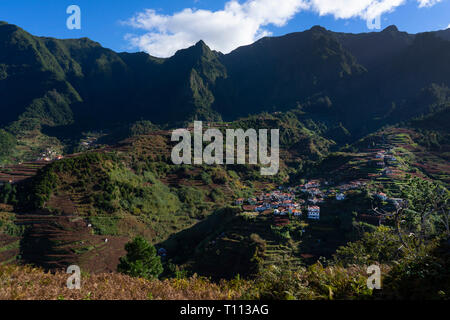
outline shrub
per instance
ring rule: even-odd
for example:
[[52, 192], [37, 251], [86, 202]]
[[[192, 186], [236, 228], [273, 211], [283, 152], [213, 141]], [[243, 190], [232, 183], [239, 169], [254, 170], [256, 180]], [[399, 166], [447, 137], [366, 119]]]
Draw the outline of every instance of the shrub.
[[142, 237], [138, 235], [133, 241], [126, 244], [125, 247], [127, 255], [121, 258], [118, 267], [118, 272], [126, 274], [135, 277], [139, 277], [149, 279], [158, 277], [163, 271], [161, 260], [159, 256], [157, 256], [155, 247], [150, 244]]

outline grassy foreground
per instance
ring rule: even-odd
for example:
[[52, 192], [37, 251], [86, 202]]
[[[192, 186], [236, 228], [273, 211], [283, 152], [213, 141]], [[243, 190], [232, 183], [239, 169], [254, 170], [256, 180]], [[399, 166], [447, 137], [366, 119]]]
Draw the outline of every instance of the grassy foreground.
[[67, 289], [66, 282], [69, 275], [61, 271], [54, 273], [47, 273], [40, 269], [27, 266], [0, 266], [0, 300], [235, 300], [239, 299], [248, 300], [271, 300], [275, 299], [290, 300], [333, 300], [372, 299], [374, 292], [366, 287], [367, 275], [364, 268], [355, 266], [350, 268], [334, 267], [323, 268], [319, 263], [307, 268], [293, 270], [271, 266], [256, 278], [251, 280], [237, 278], [229, 281], [223, 280], [217, 283], [195, 275], [189, 278], [157, 280], [148, 280], [140, 278], [133, 278], [119, 273], [89, 274], [82, 274], [81, 290]]
[[222, 300], [239, 298], [241, 292], [232, 288], [232, 283], [214, 284], [203, 278], [194, 277], [187, 279], [147, 280], [139, 278], [133, 278], [119, 273], [89, 274], [82, 274], [81, 290], [67, 289], [66, 282], [70, 275], [63, 272], [47, 273], [38, 268], [15, 266], [0, 266], [0, 300], [154, 300]]

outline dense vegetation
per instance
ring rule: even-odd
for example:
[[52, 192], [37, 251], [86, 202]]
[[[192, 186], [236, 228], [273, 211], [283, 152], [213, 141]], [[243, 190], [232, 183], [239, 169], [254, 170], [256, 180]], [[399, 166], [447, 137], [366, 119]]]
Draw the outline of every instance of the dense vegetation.
[[127, 255], [121, 258], [118, 267], [118, 272], [135, 277], [145, 278], [149, 279], [156, 278], [163, 272], [163, 268], [160, 257], [157, 254], [155, 247], [151, 245], [142, 237], [137, 236], [133, 241], [126, 244], [125, 247]]
[[[125, 275], [88, 275], [93, 280], [76, 295], [55, 284], [63, 275], [43, 275], [42, 270], [0, 266], [0, 298], [101, 298], [330, 299], [449, 299], [449, 174], [450, 46], [440, 33], [409, 35], [391, 27], [379, 33], [354, 35], [334, 33], [319, 27], [281, 37], [264, 39], [226, 55], [211, 51], [203, 41], [164, 60], [144, 54], [115, 53], [88, 39], [60, 40], [32, 36], [16, 26], [0, 23], [0, 92], [2, 96], [0, 128], [0, 164], [35, 159], [50, 149], [81, 152], [43, 166], [34, 176], [17, 183], [6, 183], [0, 187], [0, 258], [51, 267], [51, 259], [64, 255], [68, 260], [92, 267], [92, 257], [107, 256], [125, 250], [116, 269]], [[280, 129], [280, 175], [261, 178], [257, 165], [171, 165], [170, 154], [172, 142], [164, 129], [185, 126], [193, 119], [213, 121], [222, 128]], [[321, 207], [321, 222], [290, 218], [289, 224], [279, 224], [270, 214], [256, 214], [234, 205], [234, 200], [304, 183], [306, 179], [320, 178], [334, 185], [372, 176], [362, 189], [347, 194], [346, 200], [339, 202], [332, 193]], [[369, 150], [380, 146], [396, 155], [398, 172], [391, 178], [380, 168], [374, 168]], [[378, 264], [382, 269], [383, 289], [377, 292], [367, 288], [367, 265]], [[380, 190], [405, 200], [393, 206], [373, 196]], [[382, 227], [361, 221], [361, 216], [370, 212], [386, 218]], [[106, 292], [118, 285], [128, 285], [128, 294]], [[30, 253], [47, 254], [45, 263], [30, 258]], [[161, 248], [170, 253], [166, 259], [156, 254]], [[1, 172], [8, 178], [14, 167], [9, 167]], [[26, 288], [37, 289], [34, 297]], [[24, 83], [33, 83], [23, 91]]]
[[[211, 51], [202, 40], [193, 47], [178, 51], [172, 58], [160, 59], [141, 53], [115, 53], [86, 38], [81, 39], [61, 40], [33, 36], [16, 26], [2, 22], [0, 26], [0, 93], [2, 97], [0, 126], [7, 129], [29, 147], [45, 147], [46, 137], [51, 136], [67, 146], [75, 145], [84, 131], [109, 131], [113, 140], [129, 135], [146, 133], [157, 125], [180, 126], [193, 119], [213, 121], [232, 120], [263, 112], [276, 113], [294, 109], [303, 111], [296, 116], [301, 125], [316, 135], [313, 141], [323, 145], [322, 137], [342, 144], [365, 135], [382, 126], [437, 111], [448, 101], [449, 80], [445, 75], [450, 73], [448, 58], [450, 47], [445, 35], [448, 31], [412, 35], [400, 32], [392, 26], [382, 32], [356, 35], [331, 32], [320, 27], [280, 37], [264, 38], [252, 45], [240, 48], [226, 55]], [[36, 138], [40, 132], [45, 134], [31, 142], [26, 137], [31, 131]], [[128, 112], [122, 112], [125, 105]]]

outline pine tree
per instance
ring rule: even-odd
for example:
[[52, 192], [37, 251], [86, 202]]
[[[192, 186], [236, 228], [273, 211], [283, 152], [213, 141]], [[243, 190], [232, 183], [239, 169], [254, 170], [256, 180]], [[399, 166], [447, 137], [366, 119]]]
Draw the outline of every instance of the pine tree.
[[120, 262], [118, 266], [118, 272], [126, 274], [135, 277], [140, 277], [149, 279], [158, 277], [163, 271], [161, 260], [157, 255], [155, 247], [150, 244], [142, 236], [137, 236], [133, 241], [126, 244], [125, 248], [127, 252], [126, 256], [120, 258]]

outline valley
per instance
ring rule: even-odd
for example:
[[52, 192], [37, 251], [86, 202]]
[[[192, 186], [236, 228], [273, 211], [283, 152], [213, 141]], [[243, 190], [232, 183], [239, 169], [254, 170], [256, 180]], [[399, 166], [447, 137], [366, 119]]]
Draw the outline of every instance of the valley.
[[[0, 254], [0, 279], [13, 279], [0, 289], [0, 297], [18, 294], [29, 298], [29, 292], [11, 290], [16, 274], [25, 279], [45, 278], [55, 294], [39, 291], [42, 296], [55, 298], [75, 296], [54, 285], [69, 265], [79, 265], [84, 275], [100, 281], [97, 289], [80, 293], [77, 298], [110, 298], [108, 283], [127, 285], [135, 291], [116, 294], [136, 298], [301, 299], [364, 299], [405, 298], [405, 292], [448, 299], [448, 261], [450, 158], [450, 53], [449, 30], [409, 34], [391, 26], [380, 32], [356, 34], [337, 33], [318, 26], [279, 37], [266, 37], [226, 54], [211, 50], [203, 40], [165, 60], [142, 53], [116, 53], [87, 38], [62, 40], [35, 36], [12, 24], [0, 23]], [[250, 139], [239, 141], [231, 161], [212, 165], [195, 161], [172, 162], [172, 153], [178, 141], [172, 141], [173, 131], [181, 128], [195, 135], [215, 128], [224, 138], [232, 130], [279, 130], [279, 169], [276, 175], [261, 175], [265, 166], [244, 156], [245, 164], [238, 163], [238, 149], [248, 154]], [[387, 288], [380, 293], [366, 287], [367, 265], [380, 266]], [[140, 260], [133, 266], [133, 248], [146, 251], [151, 270], [145, 270]], [[432, 264], [429, 274], [415, 273]], [[196, 153], [188, 149], [187, 158], [196, 160]], [[197, 141], [202, 150], [208, 141]], [[417, 281], [411, 290], [410, 277]], [[42, 276], [48, 270], [54, 277]], [[204, 127], [194, 125], [203, 120]]]

